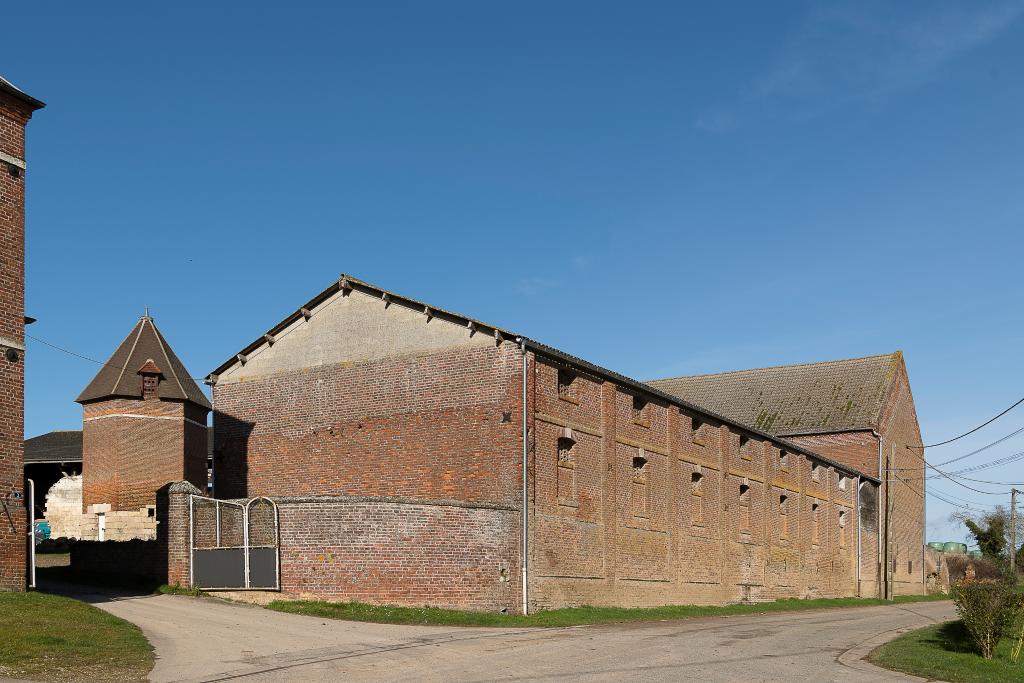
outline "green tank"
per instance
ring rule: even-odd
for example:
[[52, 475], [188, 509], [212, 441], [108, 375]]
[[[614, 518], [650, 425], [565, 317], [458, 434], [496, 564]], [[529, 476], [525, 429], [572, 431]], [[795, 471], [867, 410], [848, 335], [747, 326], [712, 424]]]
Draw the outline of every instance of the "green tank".
[[928, 547], [938, 551], [944, 551], [944, 542], [929, 542], [927, 545]]
[[964, 554], [967, 552], [967, 548], [966, 544], [957, 542], [947, 542], [943, 544], [943, 548], [944, 552]]
[[968, 554], [971, 558], [976, 559], [980, 559], [983, 557], [983, 553], [979, 550], [973, 550], [968, 552]]

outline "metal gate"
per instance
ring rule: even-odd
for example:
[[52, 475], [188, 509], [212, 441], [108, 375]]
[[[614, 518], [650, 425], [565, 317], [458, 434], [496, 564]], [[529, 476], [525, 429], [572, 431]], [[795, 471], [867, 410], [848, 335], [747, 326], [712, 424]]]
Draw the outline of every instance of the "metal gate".
[[279, 518], [277, 505], [268, 498], [259, 497], [243, 502], [219, 500], [202, 496], [191, 495], [189, 503], [190, 545], [190, 577], [192, 586], [208, 590], [279, 590]]

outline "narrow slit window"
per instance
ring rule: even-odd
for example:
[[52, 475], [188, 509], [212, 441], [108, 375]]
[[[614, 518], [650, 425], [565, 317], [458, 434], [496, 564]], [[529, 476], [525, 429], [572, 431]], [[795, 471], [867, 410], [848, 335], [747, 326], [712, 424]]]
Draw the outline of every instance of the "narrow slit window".
[[641, 449], [640, 454], [632, 458], [632, 473], [631, 490], [633, 515], [636, 517], [648, 517], [648, 496], [647, 487], [648, 461]]
[[788, 496], [784, 495], [780, 495], [779, 502], [780, 528], [780, 538], [784, 539], [788, 538], [789, 532], [788, 500]]
[[739, 488], [740, 531], [750, 531], [750, 486], [746, 484], [741, 484]]
[[704, 523], [703, 481], [704, 477], [702, 473], [694, 471], [691, 475], [691, 523], [695, 525], [700, 525]]
[[574, 450], [575, 442], [572, 438], [558, 438], [557, 447], [557, 498], [559, 502], [572, 502], [576, 499], [575, 464]]
[[811, 508], [811, 540], [814, 545], [819, 543], [819, 503], [812, 503]]

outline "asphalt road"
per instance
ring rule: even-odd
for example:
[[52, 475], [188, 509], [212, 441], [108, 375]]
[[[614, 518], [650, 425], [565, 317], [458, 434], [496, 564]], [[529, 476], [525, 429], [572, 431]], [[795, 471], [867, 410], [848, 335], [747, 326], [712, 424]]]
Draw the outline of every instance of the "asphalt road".
[[418, 681], [816, 681], [869, 681], [920, 680], [876, 669], [860, 659], [871, 649], [901, 631], [954, 617], [952, 602], [940, 602], [649, 623], [555, 629], [501, 629], [401, 626], [336, 621], [281, 613], [212, 599], [177, 596], [115, 596], [108, 593], [77, 593], [73, 594], [141, 627], [159, 656], [151, 677], [153, 681], [315, 681], [319, 680]]

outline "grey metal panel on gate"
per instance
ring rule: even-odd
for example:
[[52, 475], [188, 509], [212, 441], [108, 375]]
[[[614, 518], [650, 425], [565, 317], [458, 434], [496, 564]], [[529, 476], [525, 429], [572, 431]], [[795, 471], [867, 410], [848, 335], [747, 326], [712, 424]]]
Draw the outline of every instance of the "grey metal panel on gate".
[[249, 588], [277, 588], [277, 547], [252, 547], [249, 553]]
[[245, 588], [244, 553], [244, 548], [220, 548], [216, 549], [193, 549], [193, 583], [201, 588]]

